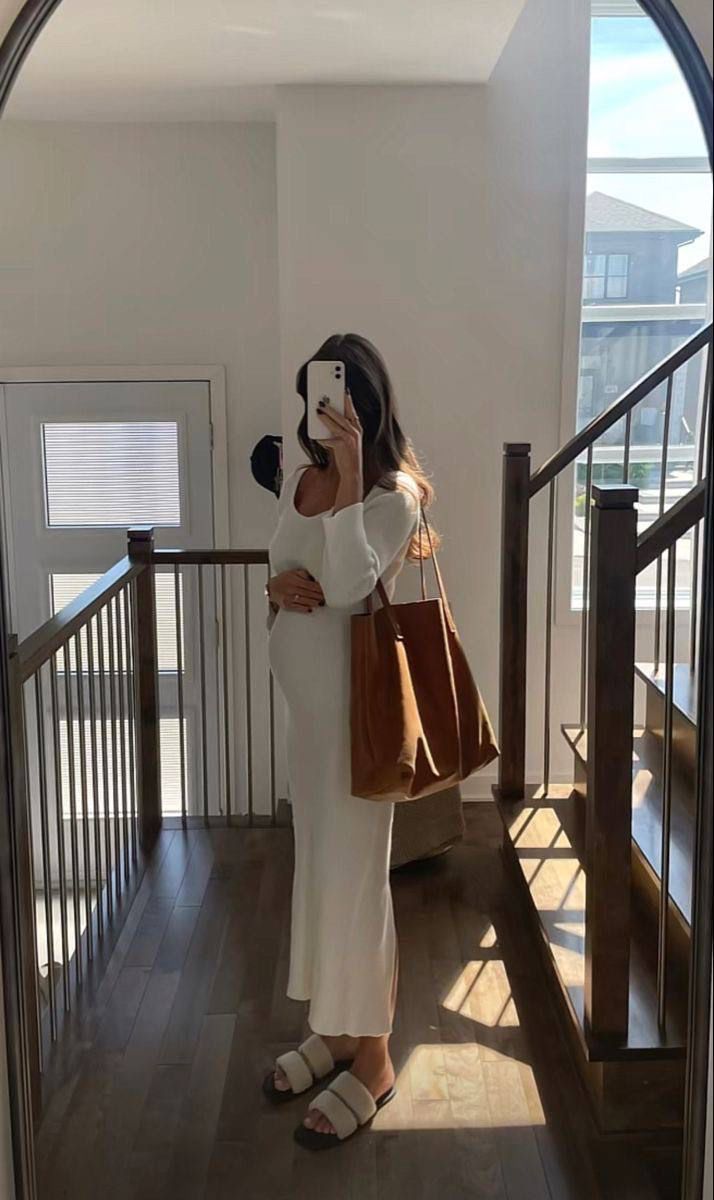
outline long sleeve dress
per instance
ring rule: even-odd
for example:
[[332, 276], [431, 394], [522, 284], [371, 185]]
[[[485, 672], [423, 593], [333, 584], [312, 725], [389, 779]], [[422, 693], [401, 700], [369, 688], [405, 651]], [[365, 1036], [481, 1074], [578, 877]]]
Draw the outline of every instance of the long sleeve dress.
[[270, 665], [287, 704], [287, 755], [295, 846], [288, 996], [309, 1002], [310, 1029], [322, 1035], [380, 1036], [391, 1031], [390, 1000], [396, 960], [396, 939], [389, 881], [389, 865], [393, 804], [354, 797], [350, 792], [350, 615], [364, 610], [364, 602], [380, 577], [391, 594], [418, 518], [417, 487], [407, 474], [399, 474], [395, 492], [376, 487], [362, 501], [334, 513], [304, 516], [294, 506], [300, 469], [285, 480], [280, 496], [278, 525], [270, 546], [271, 574], [304, 567], [322, 586], [326, 605], [308, 614], [281, 609], [270, 626]]

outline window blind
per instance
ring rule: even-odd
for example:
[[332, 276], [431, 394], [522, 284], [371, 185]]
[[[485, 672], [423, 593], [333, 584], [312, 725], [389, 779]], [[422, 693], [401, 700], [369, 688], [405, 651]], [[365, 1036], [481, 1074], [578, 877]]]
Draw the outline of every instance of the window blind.
[[178, 423], [170, 421], [147, 421], [119, 422], [101, 421], [97, 422], [47, 422], [42, 425], [42, 443], [47, 523], [51, 527], [126, 527], [136, 524], [151, 524], [157, 526], [176, 526], [181, 523], [178, 442]]

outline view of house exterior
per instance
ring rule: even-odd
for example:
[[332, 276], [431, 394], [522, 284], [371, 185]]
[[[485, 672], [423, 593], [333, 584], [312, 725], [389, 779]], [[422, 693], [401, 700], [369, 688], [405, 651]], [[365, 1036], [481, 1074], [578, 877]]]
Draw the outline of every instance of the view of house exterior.
[[[702, 230], [595, 190], [587, 196], [583, 296], [583, 313], [579, 423], [586, 424], [701, 326], [704, 316], [709, 260], [679, 275], [678, 268], [680, 249], [702, 236]], [[669, 440], [675, 445], [690, 445], [694, 443], [699, 389], [699, 362], [694, 362], [678, 374], [673, 387]], [[660, 389], [656, 403], [640, 406], [634, 413], [631, 436], [632, 445], [662, 444], [665, 391]], [[616, 427], [606, 437], [611, 444], [623, 444], [623, 429]]]
[[679, 297], [680, 303], [705, 303], [707, 299], [709, 280], [712, 262], [711, 255], [679, 273], [678, 277], [679, 283]]

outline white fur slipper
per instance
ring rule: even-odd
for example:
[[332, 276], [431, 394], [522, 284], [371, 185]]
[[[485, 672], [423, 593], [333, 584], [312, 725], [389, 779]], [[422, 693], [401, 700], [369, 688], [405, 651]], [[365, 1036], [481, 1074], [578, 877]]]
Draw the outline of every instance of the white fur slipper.
[[371, 1121], [378, 1111], [396, 1095], [396, 1089], [392, 1087], [376, 1100], [369, 1091], [351, 1071], [343, 1071], [330, 1085], [328, 1089], [321, 1091], [309, 1107], [323, 1114], [332, 1125], [336, 1133], [320, 1133], [302, 1124], [295, 1129], [294, 1138], [302, 1147], [313, 1150], [321, 1150], [331, 1148], [348, 1139]]
[[282, 1069], [290, 1086], [286, 1089], [277, 1088], [273, 1072], [267, 1075], [263, 1083], [263, 1093], [271, 1103], [281, 1104], [305, 1092], [337, 1069], [349, 1065], [345, 1060], [336, 1064], [327, 1045], [319, 1035], [313, 1033], [295, 1050], [288, 1051], [277, 1058], [275, 1066]]

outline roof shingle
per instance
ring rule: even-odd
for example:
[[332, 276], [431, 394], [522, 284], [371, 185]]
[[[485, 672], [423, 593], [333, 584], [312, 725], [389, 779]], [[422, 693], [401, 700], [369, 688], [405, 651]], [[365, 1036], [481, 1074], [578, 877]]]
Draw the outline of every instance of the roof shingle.
[[586, 202], [586, 231], [591, 232], [668, 232], [682, 234], [681, 241], [689, 240], [700, 235], [703, 231], [663, 215], [597, 191], [588, 194]]

